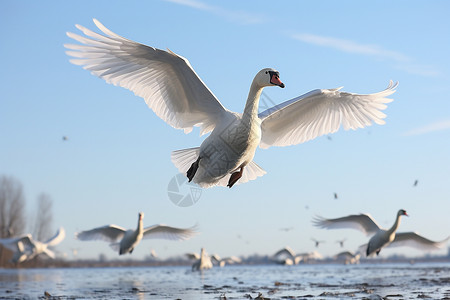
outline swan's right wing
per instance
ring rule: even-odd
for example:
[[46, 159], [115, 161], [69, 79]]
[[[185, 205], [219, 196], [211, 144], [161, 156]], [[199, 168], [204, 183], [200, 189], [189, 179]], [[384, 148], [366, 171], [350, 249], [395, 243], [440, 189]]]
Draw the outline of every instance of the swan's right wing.
[[423, 250], [437, 250], [442, 248], [450, 239], [450, 237], [448, 237], [444, 240], [437, 242], [428, 239], [414, 232], [403, 232], [399, 233], [396, 233], [394, 241], [387, 247], [408, 246]]
[[170, 51], [165, 51], [144, 45], [124, 38], [114, 33], [101, 24], [98, 20], [94, 19], [94, 23], [104, 34], [99, 34], [79, 25], [75, 26], [86, 35], [82, 36], [68, 32], [68, 36], [82, 44], [66, 44], [65, 47], [72, 50], [65, 52], [76, 59], [70, 59], [71, 63], [82, 66], [93, 74], [112, 84], [121, 86], [133, 92], [144, 99], [147, 105], [163, 120], [173, 127], [179, 129], [183, 129], [187, 133], [191, 131], [194, 126], [201, 126], [201, 135], [212, 130], [223, 115], [229, 113], [222, 105], [194, 71], [188, 60]]
[[113, 243], [123, 238], [126, 231], [124, 228], [114, 225], [105, 225], [107, 226], [100, 227], [90, 230], [80, 232], [75, 234], [77, 239], [84, 241], [91, 240], [101, 240]]
[[200, 259], [200, 255], [197, 253], [188, 253], [184, 254], [186, 255], [188, 259], [195, 260], [196, 260]]
[[180, 240], [185, 240], [190, 238], [198, 233], [196, 230], [196, 226], [189, 228], [184, 229], [182, 228], [177, 228], [164, 225], [154, 225], [144, 229], [143, 238], [146, 239], [155, 238], [159, 239]]
[[367, 214], [362, 214], [358, 215], [351, 215], [344, 217], [332, 219], [328, 219], [318, 216], [313, 219], [313, 224], [319, 228], [332, 229], [342, 229], [346, 228], [351, 229], [356, 229], [361, 231], [368, 235], [376, 233], [380, 228], [371, 216]]

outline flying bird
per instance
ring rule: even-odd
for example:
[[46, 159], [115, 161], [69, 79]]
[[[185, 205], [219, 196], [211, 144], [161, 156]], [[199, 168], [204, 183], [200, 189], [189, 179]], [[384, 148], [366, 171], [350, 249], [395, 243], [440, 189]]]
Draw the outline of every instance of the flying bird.
[[315, 243], [315, 247], [319, 247], [320, 243], [324, 243], [325, 241], [320, 240], [320, 241], [313, 238], [310, 239]]
[[344, 242], [346, 241], [345, 237], [344, 239], [335, 241], [340, 244], [340, 247], [344, 247]]
[[94, 240], [103, 240], [109, 242], [112, 249], [119, 252], [119, 255], [129, 253], [131, 254], [136, 246], [140, 243], [142, 239], [149, 239], [153, 238], [175, 240], [185, 240], [190, 238], [197, 233], [193, 228], [184, 229], [166, 226], [167, 225], [154, 225], [149, 227], [143, 228], [143, 219], [144, 215], [141, 211], [138, 215], [138, 224], [135, 230], [131, 229], [127, 230], [117, 225], [108, 225], [77, 233], [76, 234], [76, 238], [83, 241]]
[[22, 235], [22, 236], [0, 239], [0, 244], [7, 248], [13, 252], [12, 263], [20, 263], [25, 261], [30, 260], [39, 255], [43, 254], [53, 259], [56, 257], [55, 253], [48, 248], [55, 246], [64, 240], [65, 236], [65, 230], [61, 226], [58, 230], [54, 236], [44, 242], [38, 241], [33, 239], [31, 234]]
[[396, 233], [400, 223], [401, 216], [408, 216], [407, 212], [401, 208], [396, 215], [396, 220], [390, 229], [384, 229], [379, 226], [371, 216], [367, 214], [351, 215], [344, 217], [333, 219], [328, 219], [321, 217], [316, 217], [313, 221], [314, 225], [321, 228], [331, 229], [350, 228], [357, 229], [363, 232], [367, 235], [373, 235], [370, 239], [367, 245], [363, 245], [366, 255], [369, 256], [375, 253], [378, 256], [382, 248], [389, 246], [409, 246], [424, 250], [436, 250], [443, 246], [450, 238], [450, 237], [440, 242], [435, 242], [423, 237], [416, 233], [410, 232]]
[[74, 57], [70, 62], [80, 66], [109, 83], [126, 88], [143, 98], [148, 106], [163, 120], [175, 129], [183, 129], [185, 133], [191, 132], [194, 126], [200, 127], [200, 135], [212, 132], [198, 147], [174, 151], [171, 156], [172, 161], [179, 171], [186, 174], [189, 180], [205, 188], [217, 185], [231, 187], [238, 182], [243, 184], [267, 173], [253, 160], [257, 147], [285, 146], [299, 144], [320, 136], [336, 132], [342, 125], [345, 130], [361, 128], [372, 125], [371, 123], [384, 124], [385, 114], [381, 112], [391, 100], [386, 97], [394, 93], [397, 85], [391, 81], [386, 89], [377, 93], [363, 95], [339, 91], [342, 88], [330, 89], [317, 89], [258, 113], [260, 98], [263, 88], [272, 86], [285, 87], [277, 70], [270, 68], [261, 69], [253, 79], [243, 112], [236, 113], [226, 109], [198, 76], [187, 59], [169, 50], [165, 51], [141, 44], [119, 36], [94, 19], [95, 24], [103, 34], [96, 33], [80, 25], [75, 25], [85, 36], [68, 32], [67, 36], [82, 44], [65, 44], [67, 55]]

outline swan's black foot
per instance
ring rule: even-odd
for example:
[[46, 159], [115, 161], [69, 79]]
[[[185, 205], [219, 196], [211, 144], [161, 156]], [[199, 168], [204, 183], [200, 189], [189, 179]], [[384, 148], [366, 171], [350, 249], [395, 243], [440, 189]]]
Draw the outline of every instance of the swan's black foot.
[[186, 173], [189, 180], [187, 181], [191, 182], [196, 173], [197, 170], [199, 165], [200, 157], [191, 165], [191, 166], [187, 172], [188, 173]]
[[240, 171], [232, 173], [232, 175], [230, 177], [227, 187], [231, 188], [242, 176], [243, 172], [243, 167], [241, 167]]

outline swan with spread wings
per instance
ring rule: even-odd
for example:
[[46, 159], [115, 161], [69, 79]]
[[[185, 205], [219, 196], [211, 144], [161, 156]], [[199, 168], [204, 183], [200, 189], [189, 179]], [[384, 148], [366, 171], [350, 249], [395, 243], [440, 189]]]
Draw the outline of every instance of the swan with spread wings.
[[245, 105], [243, 113], [236, 113], [226, 109], [198, 76], [187, 59], [169, 50], [165, 51], [129, 40], [116, 34], [94, 19], [95, 24], [103, 34], [92, 31], [80, 25], [75, 25], [85, 36], [68, 32], [67, 35], [82, 44], [66, 44], [67, 54], [74, 58], [69, 61], [80, 66], [109, 83], [123, 87], [142, 97], [155, 114], [174, 128], [182, 129], [187, 133], [191, 132], [194, 126], [200, 127], [200, 134], [212, 133], [202, 142], [200, 147], [185, 149], [172, 152], [171, 159], [179, 171], [186, 174], [189, 180], [203, 187], [220, 186], [232, 187], [235, 183], [244, 183], [264, 175], [266, 171], [253, 161], [257, 147], [266, 148], [299, 144], [320, 136], [336, 132], [341, 126], [346, 130], [366, 127], [374, 123], [384, 124], [385, 114], [381, 112], [392, 99], [385, 98], [394, 93], [397, 85], [391, 82], [385, 90], [371, 94], [357, 94], [340, 91], [340, 88], [332, 89], [317, 89], [258, 113], [260, 98], [263, 88], [272, 86], [285, 87], [277, 70], [270, 68], [261, 69], [253, 79]]

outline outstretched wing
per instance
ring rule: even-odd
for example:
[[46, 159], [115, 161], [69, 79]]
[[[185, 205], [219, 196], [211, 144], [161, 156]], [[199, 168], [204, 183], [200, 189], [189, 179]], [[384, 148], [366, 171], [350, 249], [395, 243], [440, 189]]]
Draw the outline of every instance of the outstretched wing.
[[144, 229], [144, 234], [143, 238], [146, 239], [156, 238], [158, 239], [181, 240], [185, 240], [190, 238], [196, 234], [195, 227], [187, 228], [185, 229], [172, 227], [164, 225], [154, 225]]
[[144, 45], [124, 38], [114, 33], [101, 24], [98, 20], [94, 19], [94, 23], [105, 35], [99, 34], [79, 25], [75, 26], [86, 35], [82, 36], [68, 32], [67, 36], [85, 45], [73, 44], [66, 44], [65, 47], [72, 50], [65, 52], [76, 59], [70, 59], [71, 63], [82, 66], [93, 74], [112, 84], [121, 86], [132, 91], [138, 96], [144, 98], [147, 105], [163, 120], [174, 128], [183, 129], [187, 133], [191, 131], [194, 125], [201, 127], [201, 134], [211, 131], [223, 114], [228, 112], [197, 75], [191, 66], [188, 60], [170, 51], [165, 51]]
[[64, 240], [65, 236], [65, 231], [63, 227], [60, 227], [55, 235], [49, 239], [46, 243], [49, 246], [54, 246], [58, 244]]
[[29, 234], [28, 234], [16, 237], [6, 238], [0, 239], [0, 244], [12, 251], [15, 252], [19, 252], [30, 251], [34, 246], [34, 242], [31, 235]]
[[319, 228], [332, 229], [342, 229], [346, 228], [351, 229], [356, 229], [361, 231], [368, 235], [376, 233], [380, 228], [369, 214], [361, 214], [359, 215], [351, 215], [344, 217], [332, 219], [328, 219], [318, 216], [313, 219], [313, 224]]
[[80, 232], [76, 234], [76, 238], [83, 241], [92, 240], [101, 240], [113, 243], [123, 238], [126, 231], [124, 228], [114, 225], [107, 225], [105, 226], [96, 228], [91, 230], [85, 231]]
[[414, 232], [403, 232], [399, 233], [396, 233], [394, 241], [387, 246], [390, 247], [407, 246], [417, 248], [423, 250], [436, 250], [440, 249], [449, 241], [450, 237], [447, 237], [445, 240], [437, 242], [428, 239]]
[[285, 146], [299, 144], [315, 138], [319, 136], [336, 132], [342, 125], [345, 130], [361, 128], [372, 125], [373, 122], [380, 124], [384, 124], [385, 114], [381, 112], [392, 99], [384, 98], [394, 93], [398, 84], [391, 81], [388, 87], [383, 91], [377, 93], [364, 95], [356, 94], [345, 92], [339, 92], [340, 88], [336, 89], [332, 89], [314, 90], [308, 93], [275, 106], [259, 114], [261, 120], [262, 136], [260, 147], [265, 148], [272, 146]]

